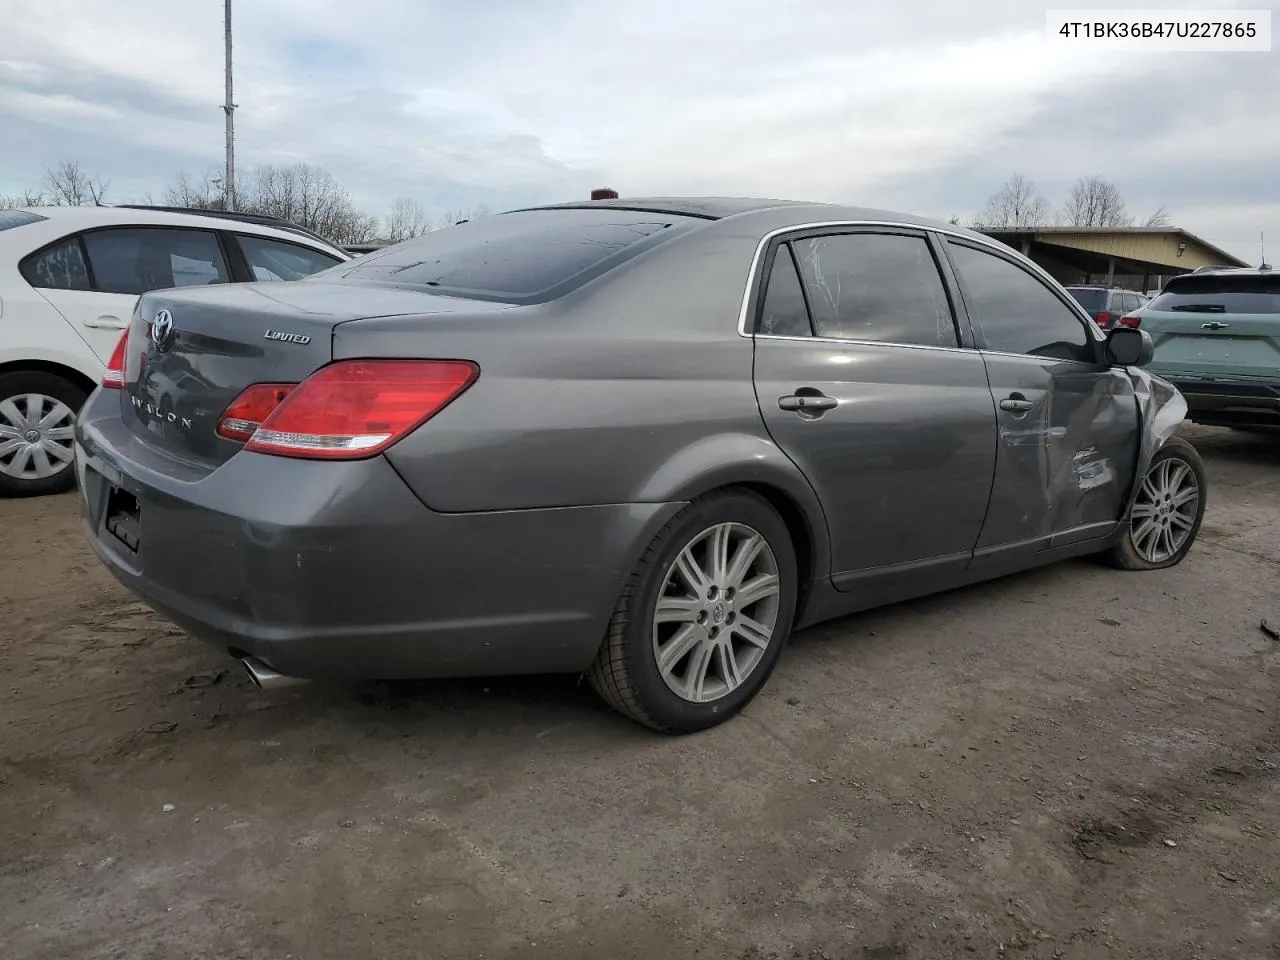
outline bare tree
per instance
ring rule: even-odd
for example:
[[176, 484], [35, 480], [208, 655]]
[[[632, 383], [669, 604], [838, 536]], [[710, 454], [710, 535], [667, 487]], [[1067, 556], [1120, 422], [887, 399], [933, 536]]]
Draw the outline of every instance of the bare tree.
[[1034, 184], [1020, 173], [1014, 173], [1001, 189], [989, 197], [984, 207], [977, 217], [976, 225], [986, 228], [1018, 228], [1040, 226], [1048, 222], [1051, 210], [1049, 202], [1037, 192]]
[[383, 238], [394, 243], [420, 235], [432, 229], [431, 221], [423, 207], [418, 201], [403, 197], [396, 199], [383, 231]]
[[1160, 205], [1144, 222], [1144, 226], [1150, 228], [1158, 228], [1170, 226], [1172, 222], [1171, 216], [1164, 205]]
[[237, 185], [237, 205], [241, 211], [277, 216], [308, 228], [338, 244], [355, 244], [368, 242], [377, 235], [378, 218], [361, 213], [355, 208], [348, 192], [326, 170], [302, 162], [288, 167], [261, 165], [253, 169], [252, 174]]
[[1096, 228], [1132, 226], [1132, 218], [1129, 214], [1116, 184], [1097, 175], [1079, 178], [1072, 188], [1062, 213], [1062, 218], [1068, 226]]
[[[378, 219], [356, 209], [347, 191], [324, 169], [304, 163], [289, 166], [260, 165], [241, 177], [237, 187], [237, 207], [239, 211], [279, 217], [310, 229], [340, 245], [366, 243], [378, 234]], [[211, 210], [225, 210], [225, 196], [220, 171], [210, 170], [198, 179], [183, 170], [163, 191], [165, 205]]]
[[208, 173], [198, 180], [182, 170], [170, 185], [166, 187], [163, 193], [163, 201], [165, 205], [207, 210], [222, 210], [225, 205], [220, 179], [213, 173]]
[[440, 229], [471, 220], [483, 219], [492, 215], [492, 210], [486, 205], [481, 204], [466, 208], [458, 208], [444, 211], [437, 218], [430, 229]]
[[77, 160], [63, 160], [57, 164], [45, 168], [45, 196], [48, 203], [55, 206], [71, 206], [100, 205], [105, 198], [109, 185], [98, 176], [88, 174]]
[[6, 195], [0, 195], [0, 210], [27, 207], [36, 207], [46, 205], [46, 199], [39, 190], [27, 189], [20, 194]]
[[428, 215], [424, 207], [417, 201], [406, 198], [398, 198], [386, 220], [386, 225], [383, 231], [383, 238], [391, 242], [396, 242], [471, 220], [481, 219], [492, 215], [490, 208], [482, 204], [469, 207], [448, 209], [440, 212], [434, 218]]

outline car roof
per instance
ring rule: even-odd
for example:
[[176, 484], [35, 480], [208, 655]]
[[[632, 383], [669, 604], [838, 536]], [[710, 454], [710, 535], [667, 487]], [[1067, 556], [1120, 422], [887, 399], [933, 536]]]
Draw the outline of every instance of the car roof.
[[1092, 284], [1064, 284], [1064, 288], [1070, 290], [1074, 289], [1087, 290], [1102, 290], [1143, 295], [1141, 291], [1132, 290], [1127, 288], [1117, 287], [1108, 287], [1104, 285]]
[[1214, 267], [1212, 268], [1201, 268], [1190, 273], [1180, 274], [1169, 279], [1166, 284], [1180, 281], [1184, 278], [1193, 277], [1203, 278], [1211, 274], [1214, 278], [1223, 277], [1258, 277], [1277, 276], [1276, 272], [1269, 267], [1265, 268], [1259, 267]]
[[815, 204], [797, 201], [749, 198], [717, 197], [643, 197], [557, 203], [527, 209], [584, 209], [607, 208], [644, 212], [662, 213], [712, 219], [720, 219], [743, 213], [789, 206], [832, 206], [828, 204]]
[[340, 251], [339, 247], [307, 230], [286, 221], [264, 222], [267, 218], [223, 214], [217, 211], [203, 211], [133, 205], [105, 205], [101, 206], [34, 206], [19, 208], [38, 216], [64, 230], [73, 231], [95, 227], [120, 225], [157, 226], [182, 226], [221, 230], [230, 229], [283, 240], [304, 240]]
[[781, 226], [796, 226], [809, 223], [840, 222], [890, 222], [927, 229], [939, 229], [954, 234], [973, 237], [987, 245], [993, 243], [989, 237], [958, 225], [898, 212], [872, 208], [823, 202], [733, 197], [642, 197], [550, 204], [516, 211], [564, 209], [613, 209], [666, 214], [715, 220], [769, 213], [772, 219], [784, 220]]

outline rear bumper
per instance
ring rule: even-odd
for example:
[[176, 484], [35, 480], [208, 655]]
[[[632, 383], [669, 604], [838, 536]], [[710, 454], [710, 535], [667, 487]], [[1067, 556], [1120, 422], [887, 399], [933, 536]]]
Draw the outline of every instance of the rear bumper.
[[1178, 388], [1187, 401], [1189, 418], [1197, 423], [1230, 426], [1280, 426], [1280, 380], [1200, 379], [1163, 375]]
[[[415, 497], [384, 458], [334, 464], [241, 454], [199, 479], [176, 479], [181, 470], [158, 472], [148, 456], [129, 457], [138, 442], [119, 419], [117, 404], [92, 397], [77, 424], [77, 463], [85, 534], [100, 559], [125, 586], [196, 637], [236, 655], [251, 654], [288, 676], [335, 679], [425, 677], [578, 671], [594, 658], [611, 613], [637, 555], [680, 504], [638, 504], [460, 514], [433, 513]], [[140, 512], [140, 543], [135, 553], [106, 528], [107, 500], [113, 484], [136, 497]]]

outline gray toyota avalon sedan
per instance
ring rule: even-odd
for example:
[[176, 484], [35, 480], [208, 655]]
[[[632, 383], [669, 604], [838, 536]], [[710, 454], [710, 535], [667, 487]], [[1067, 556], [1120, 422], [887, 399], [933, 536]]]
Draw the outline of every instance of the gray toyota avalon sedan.
[[1187, 408], [1176, 388], [1140, 370], [1152, 353], [1146, 333], [1122, 327], [1105, 336], [1061, 286], [1010, 248], [962, 228], [887, 212], [819, 204], [737, 199], [617, 199], [520, 210], [430, 233], [298, 281], [157, 291], [143, 296], [101, 386], [84, 406], [75, 437], [85, 534], [118, 580], [191, 633], [241, 659], [263, 687], [308, 678], [399, 678], [581, 671], [612, 706], [659, 731], [689, 732], [725, 721], [761, 690], [794, 628], [1080, 555], [1098, 555], [1129, 571], [1176, 565], [1193, 545], [1205, 507], [1206, 474], [1194, 449], [1174, 436]]

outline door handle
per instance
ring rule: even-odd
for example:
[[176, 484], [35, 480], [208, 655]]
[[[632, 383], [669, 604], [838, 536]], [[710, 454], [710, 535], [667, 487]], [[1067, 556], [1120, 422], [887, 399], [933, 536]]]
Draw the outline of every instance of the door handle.
[[780, 397], [778, 401], [779, 408], [785, 411], [811, 411], [816, 412], [829, 410], [838, 406], [839, 401], [835, 398], [816, 393], [804, 395], [791, 395]]
[[1001, 400], [999, 404], [1000, 409], [1010, 412], [1019, 413], [1025, 413], [1029, 411], [1034, 407], [1034, 403], [1019, 394], [1013, 394], [1009, 398]]
[[1211, 330], [1221, 330], [1229, 327], [1230, 323], [1218, 321], [1210, 321], [1202, 324], [1202, 329]]
[[94, 319], [84, 321], [83, 325], [89, 328], [98, 329], [123, 330], [127, 327], [127, 323], [114, 316], [108, 315], [103, 315]]

